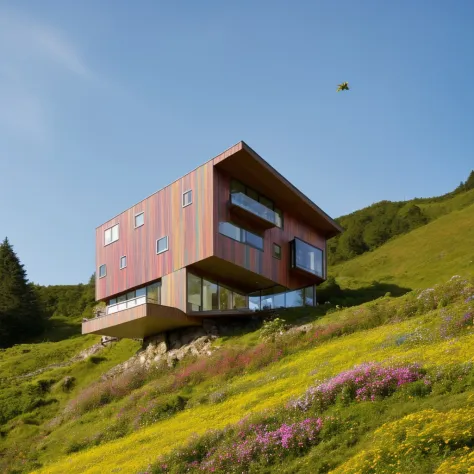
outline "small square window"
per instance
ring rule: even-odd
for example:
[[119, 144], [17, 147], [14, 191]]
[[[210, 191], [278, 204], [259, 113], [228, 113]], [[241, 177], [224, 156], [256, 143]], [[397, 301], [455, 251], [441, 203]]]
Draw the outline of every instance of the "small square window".
[[107, 245], [116, 241], [119, 240], [119, 224], [117, 224], [112, 227], [104, 231], [104, 245]]
[[183, 207], [185, 207], [191, 204], [192, 204], [192, 190], [189, 190], [183, 193], [182, 206]]
[[136, 214], [134, 220], [134, 224], [135, 228], [142, 227], [140, 226], [144, 225], [144, 212], [140, 212], [142, 213]]
[[164, 252], [168, 250], [168, 236], [166, 236], [157, 240], [156, 251], [157, 254]]
[[278, 245], [274, 243], [273, 246], [273, 257], [279, 259], [281, 259], [281, 246]]
[[124, 269], [127, 265], [127, 258], [126, 256], [122, 256], [120, 259], [120, 269]]
[[104, 264], [99, 267], [99, 278], [102, 278], [106, 276], [106, 265]]

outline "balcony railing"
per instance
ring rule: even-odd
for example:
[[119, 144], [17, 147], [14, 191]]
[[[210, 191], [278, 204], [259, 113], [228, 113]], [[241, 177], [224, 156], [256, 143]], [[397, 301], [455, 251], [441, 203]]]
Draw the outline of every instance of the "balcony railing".
[[264, 205], [257, 201], [256, 201], [245, 194], [240, 192], [235, 193], [231, 193], [231, 204], [247, 211], [261, 219], [275, 226], [281, 226], [280, 220], [280, 216], [270, 209]]
[[148, 298], [144, 295], [117, 303], [106, 307], [106, 311], [105, 314], [107, 315], [115, 313], [141, 305], [148, 303], [159, 304], [155, 299]]

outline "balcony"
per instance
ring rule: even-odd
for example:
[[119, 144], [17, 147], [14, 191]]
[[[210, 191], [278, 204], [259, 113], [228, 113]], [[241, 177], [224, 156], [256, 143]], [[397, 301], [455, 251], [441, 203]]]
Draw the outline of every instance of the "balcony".
[[198, 325], [201, 323], [194, 318], [188, 316], [179, 309], [159, 304], [144, 295], [111, 305], [106, 307], [105, 311], [93, 319], [83, 321], [82, 326], [82, 334], [96, 334], [122, 338], [134, 338], [141, 339], [156, 334], [181, 327]]
[[241, 192], [233, 192], [230, 196], [231, 209], [237, 214], [246, 219], [250, 219], [256, 224], [265, 229], [268, 229], [276, 226], [281, 227], [280, 216], [275, 212], [264, 205]]

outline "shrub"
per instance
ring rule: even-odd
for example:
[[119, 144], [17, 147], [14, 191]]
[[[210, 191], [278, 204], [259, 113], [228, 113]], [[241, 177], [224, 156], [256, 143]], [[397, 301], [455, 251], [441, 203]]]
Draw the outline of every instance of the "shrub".
[[260, 331], [260, 335], [261, 339], [268, 341], [269, 340], [274, 340], [277, 335], [282, 335], [286, 328], [286, 321], [278, 317], [277, 318], [270, 320], [264, 322], [262, 327]]
[[84, 390], [75, 398], [70, 401], [66, 407], [65, 412], [66, 415], [78, 415], [107, 404], [114, 400], [119, 400], [144, 384], [147, 378], [147, 374], [146, 369], [138, 368], [136, 369], [127, 371], [112, 379], [94, 384]]

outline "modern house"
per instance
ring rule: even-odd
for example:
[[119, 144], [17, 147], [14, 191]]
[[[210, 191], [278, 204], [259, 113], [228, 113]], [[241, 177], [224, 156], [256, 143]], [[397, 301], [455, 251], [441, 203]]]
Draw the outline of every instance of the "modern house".
[[326, 279], [326, 241], [341, 232], [339, 225], [273, 168], [244, 142], [239, 143], [100, 226], [96, 230], [96, 299], [107, 304], [101, 316], [83, 322], [82, 332], [118, 337], [141, 338], [176, 328], [201, 324], [202, 318], [240, 315], [270, 308], [316, 305], [316, 286]]

